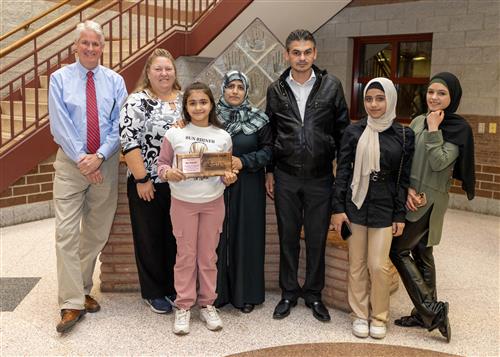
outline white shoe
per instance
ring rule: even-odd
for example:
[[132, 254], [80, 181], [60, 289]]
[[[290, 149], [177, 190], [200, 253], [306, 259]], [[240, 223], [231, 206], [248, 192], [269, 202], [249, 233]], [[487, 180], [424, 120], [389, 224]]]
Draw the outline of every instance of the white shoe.
[[175, 312], [175, 319], [173, 328], [173, 332], [176, 334], [180, 335], [184, 335], [189, 333], [190, 315], [190, 310], [178, 309]]
[[369, 325], [367, 320], [358, 318], [353, 321], [352, 328], [352, 332], [356, 337], [363, 338], [367, 338], [369, 334]]
[[386, 326], [385, 324], [381, 326], [377, 326], [372, 323], [371, 325], [370, 323], [370, 329], [369, 333], [371, 337], [377, 339], [381, 339], [385, 338], [387, 330]]
[[216, 331], [222, 329], [223, 325], [222, 321], [221, 320], [215, 307], [211, 305], [207, 305], [205, 308], [201, 308], [200, 311], [200, 319], [206, 323], [206, 327], [210, 330], [212, 331]]

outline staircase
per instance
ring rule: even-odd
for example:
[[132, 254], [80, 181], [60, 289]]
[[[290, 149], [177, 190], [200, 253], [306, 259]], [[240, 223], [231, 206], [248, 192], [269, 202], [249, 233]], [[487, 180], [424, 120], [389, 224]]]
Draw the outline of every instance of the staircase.
[[[0, 58], [11, 57], [22, 50], [22, 54], [16, 54], [17, 59], [3, 65], [0, 71], [2, 82], [0, 86], [0, 132], [0, 193], [39, 162], [45, 159], [56, 151], [56, 146], [51, 137], [48, 122], [48, 82], [50, 74], [65, 65], [74, 62], [75, 56], [72, 46], [72, 36], [76, 23], [90, 18], [101, 23], [105, 33], [106, 41], [101, 61], [102, 64], [115, 70], [124, 77], [129, 91], [135, 86], [147, 57], [154, 48], [159, 47], [168, 49], [174, 57], [196, 55], [234, 19], [242, 11], [250, 4], [253, 0], [149, 0], [127, 1], [123, 0], [105, 1], [87, 0], [60, 17], [12, 44], [0, 50]], [[95, 11], [89, 16], [84, 16], [84, 10], [87, 14], [93, 7]]]

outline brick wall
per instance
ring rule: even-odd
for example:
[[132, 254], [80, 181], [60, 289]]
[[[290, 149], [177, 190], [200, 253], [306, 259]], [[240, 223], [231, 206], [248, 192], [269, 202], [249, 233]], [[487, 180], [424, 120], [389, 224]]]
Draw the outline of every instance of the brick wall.
[[119, 179], [118, 202], [117, 209], [108, 242], [100, 255], [101, 267], [100, 279], [101, 281], [101, 290], [104, 292], [122, 292], [139, 291], [139, 283], [135, 261], [128, 203], [126, 183], [127, 178], [126, 173], [127, 169], [125, 163], [121, 161], [119, 169]]
[[[480, 165], [475, 165], [476, 169], [476, 197], [482, 197], [489, 198], [500, 199], [500, 166]], [[453, 184], [450, 190], [450, 192], [459, 194], [463, 194], [463, 190], [461, 188], [461, 182], [453, 179]]]
[[[476, 190], [476, 197], [482, 197], [490, 199], [500, 199], [500, 146], [498, 130], [496, 134], [489, 132], [490, 123], [496, 125], [497, 131], [500, 127], [500, 116], [465, 115], [465, 117], [473, 128], [475, 144]], [[454, 180], [450, 192], [458, 194], [464, 194], [459, 181]], [[480, 125], [484, 125], [485, 129], [484, 133], [480, 133], [478, 129]]]
[[33, 203], [52, 200], [52, 195], [54, 172], [53, 163], [55, 159], [55, 154], [40, 163], [28, 173], [19, 179], [12, 185], [0, 194], [0, 208], [8, 207], [17, 205]]

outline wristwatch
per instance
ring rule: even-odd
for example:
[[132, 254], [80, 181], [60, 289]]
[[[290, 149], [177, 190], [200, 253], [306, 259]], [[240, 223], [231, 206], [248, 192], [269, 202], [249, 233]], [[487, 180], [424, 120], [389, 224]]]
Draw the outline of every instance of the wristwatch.
[[96, 152], [96, 154], [97, 158], [102, 160], [105, 161], [105, 158], [103, 154], [99, 152]]
[[145, 177], [141, 179], [135, 179], [134, 177], [134, 181], [137, 185], [137, 183], [144, 183], [148, 182], [151, 176], [150, 173], [147, 173]]

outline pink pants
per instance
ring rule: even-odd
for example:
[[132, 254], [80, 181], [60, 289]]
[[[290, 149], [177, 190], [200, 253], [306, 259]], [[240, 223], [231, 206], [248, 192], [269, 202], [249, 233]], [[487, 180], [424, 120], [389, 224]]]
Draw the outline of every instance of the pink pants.
[[[197, 301], [200, 306], [212, 305], [217, 297], [216, 291], [217, 275], [217, 256], [216, 252], [224, 219], [225, 209], [223, 196], [206, 203], [192, 203], [179, 200], [172, 197], [171, 204], [171, 217], [173, 228], [173, 233], [177, 242], [177, 248], [176, 263], [174, 267], [174, 283], [177, 295], [175, 303], [179, 308], [189, 310]], [[197, 278], [199, 283], [199, 291], [197, 292]]]

